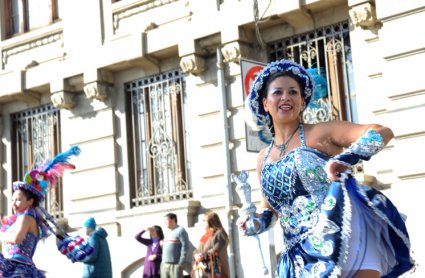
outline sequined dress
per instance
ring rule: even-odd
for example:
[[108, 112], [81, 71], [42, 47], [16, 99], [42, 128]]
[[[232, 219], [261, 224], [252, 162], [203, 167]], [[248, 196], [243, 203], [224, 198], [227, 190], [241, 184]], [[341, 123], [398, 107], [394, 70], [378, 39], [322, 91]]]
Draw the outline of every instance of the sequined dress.
[[[19, 244], [15, 244], [3, 243], [3, 254], [0, 254], [0, 277], [33, 277], [38, 278], [45, 277], [44, 272], [36, 268], [32, 259], [38, 242], [40, 237], [28, 232], [23, 241]], [[33, 207], [24, 212], [17, 214], [17, 218], [25, 216], [30, 216], [38, 220], [39, 217]], [[14, 227], [13, 223], [7, 230], [6, 232], [13, 232], [15, 227]]]
[[279, 277], [351, 277], [357, 269], [374, 269], [368, 265], [370, 259], [375, 259], [383, 278], [397, 277], [412, 268], [414, 263], [410, 256], [410, 243], [404, 220], [389, 199], [375, 189], [357, 184], [353, 177], [349, 177], [343, 183], [329, 181], [324, 170], [324, 165], [330, 157], [314, 148], [307, 147], [305, 142], [303, 125], [300, 125], [300, 135], [301, 147], [289, 151], [285, 156], [274, 162], [267, 160], [272, 145], [267, 148], [261, 173], [261, 184], [263, 194], [272, 208], [278, 213], [284, 237], [284, 248], [278, 263], [277, 272]]

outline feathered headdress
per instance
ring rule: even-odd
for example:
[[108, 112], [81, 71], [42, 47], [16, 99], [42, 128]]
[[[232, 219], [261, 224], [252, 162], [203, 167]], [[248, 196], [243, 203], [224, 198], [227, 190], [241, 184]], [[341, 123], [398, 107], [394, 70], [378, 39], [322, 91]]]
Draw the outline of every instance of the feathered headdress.
[[[38, 198], [40, 203], [44, 201], [47, 189], [52, 190], [56, 185], [58, 180], [63, 174], [66, 169], [75, 169], [75, 166], [69, 162], [69, 158], [73, 155], [78, 156], [82, 150], [77, 146], [72, 146], [68, 151], [58, 154], [51, 160], [44, 161], [41, 165], [25, 174], [23, 181], [13, 182], [13, 190], [24, 189], [30, 191]], [[37, 214], [36, 219], [41, 231], [40, 237], [45, 239], [49, 234], [48, 230], [58, 238], [58, 250], [73, 262], [83, 261], [88, 256], [94, 252], [94, 247], [89, 244], [80, 236], [70, 236], [58, 225], [53, 217], [41, 206], [36, 207]], [[1, 222], [2, 226], [0, 231], [6, 231], [17, 219], [16, 213], [10, 217], [4, 218]], [[42, 217], [43, 213], [46, 218]], [[54, 225], [52, 227], [49, 222]]]
[[40, 202], [44, 201], [47, 190], [53, 189], [56, 185], [58, 180], [63, 174], [66, 169], [75, 169], [75, 166], [69, 162], [69, 158], [73, 155], [78, 156], [82, 150], [77, 146], [73, 146], [67, 151], [59, 154], [55, 156], [52, 160], [48, 160], [43, 163], [36, 168], [31, 170], [25, 174], [23, 181], [18, 181], [13, 183], [13, 190], [21, 189], [25, 189], [31, 192], [36, 195]]

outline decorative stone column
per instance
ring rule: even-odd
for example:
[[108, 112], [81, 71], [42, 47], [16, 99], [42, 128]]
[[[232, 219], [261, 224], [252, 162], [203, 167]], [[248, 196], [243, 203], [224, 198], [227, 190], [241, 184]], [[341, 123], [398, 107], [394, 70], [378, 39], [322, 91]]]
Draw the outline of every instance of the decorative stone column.
[[95, 81], [84, 85], [84, 92], [87, 98], [90, 99], [95, 99], [103, 101], [104, 100], [108, 98], [108, 97], [111, 93], [111, 85], [107, 83], [103, 82]]
[[74, 94], [70, 92], [64, 91], [57, 91], [59, 92], [52, 93], [50, 97], [52, 102], [54, 106], [60, 109], [68, 109], [73, 108], [76, 104], [76, 102], [74, 100]]
[[108, 98], [112, 92], [113, 84], [113, 77], [112, 73], [106, 70], [102, 69], [92, 69], [85, 72], [84, 75], [84, 81], [85, 83], [83, 89], [85, 94], [88, 99], [94, 99], [102, 101]]
[[352, 6], [349, 11], [349, 15], [352, 22], [356, 27], [360, 27], [363, 29], [367, 29], [376, 28], [381, 26], [381, 22], [377, 19], [376, 14], [375, 6], [370, 2], [366, 2], [356, 5]]
[[188, 200], [187, 215], [187, 219], [188, 227], [193, 227], [195, 223], [194, 218], [199, 214], [199, 210], [201, 206], [201, 202], [200, 201], [192, 200]]
[[70, 85], [68, 80], [60, 76], [57, 76], [51, 80], [50, 85], [51, 96], [50, 97], [53, 104], [56, 108], [63, 109], [71, 109], [76, 105], [74, 93], [76, 91], [74, 86]]
[[240, 59], [244, 57], [249, 57], [251, 53], [251, 50], [249, 46], [241, 42], [237, 41], [236, 41], [224, 45], [221, 50], [222, 53], [224, 58], [224, 62], [228, 62], [226, 63], [233, 62], [239, 64]]
[[187, 74], [198, 75], [205, 71], [206, 69], [206, 62], [204, 58], [197, 54], [194, 53], [189, 55], [182, 57], [180, 63], [180, 68], [181, 66], [183, 72]]

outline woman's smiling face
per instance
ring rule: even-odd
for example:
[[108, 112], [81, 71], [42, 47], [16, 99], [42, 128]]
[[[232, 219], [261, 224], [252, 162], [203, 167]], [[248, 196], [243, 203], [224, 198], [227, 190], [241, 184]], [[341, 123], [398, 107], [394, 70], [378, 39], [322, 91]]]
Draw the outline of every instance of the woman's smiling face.
[[17, 190], [13, 193], [12, 198], [12, 207], [14, 212], [17, 213], [22, 212], [29, 208], [29, 207], [33, 205], [33, 199], [28, 199], [25, 195], [21, 190]]
[[263, 100], [263, 104], [265, 111], [269, 113], [275, 123], [284, 120], [284, 121], [296, 118], [300, 115], [303, 105], [304, 101], [302, 96], [301, 89], [299, 84], [294, 78], [287, 76], [279, 76], [270, 83], [267, 89], [267, 97]]

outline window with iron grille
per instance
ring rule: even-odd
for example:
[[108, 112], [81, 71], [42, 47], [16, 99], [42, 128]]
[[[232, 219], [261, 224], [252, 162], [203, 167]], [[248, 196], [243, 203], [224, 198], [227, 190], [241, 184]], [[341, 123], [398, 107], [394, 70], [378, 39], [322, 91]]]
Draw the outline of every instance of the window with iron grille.
[[133, 81], [125, 85], [127, 98], [128, 123], [129, 141], [130, 177], [132, 206], [137, 206], [192, 198], [192, 193], [188, 180], [189, 164], [187, 159], [185, 134], [186, 134], [184, 117], [185, 103], [185, 81], [181, 70], [176, 70]]
[[349, 30], [349, 26], [348, 22], [342, 22], [329, 26], [319, 28], [311, 32], [279, 40], [268, 44], [269, 48], [269, 58], [271, 61], [283, 59], [287, 59], [292, 60], [304, 66], [311, 73], [315, 83], [315, 92], [310, 105], [305, 111], [303, 115], [304, 122], [309, 123], [314, 123], [333, 120], [337, 119], [357, 122], [355, 93], [354, 88]]
[[4, 0], [5, 6], [4, 10], [5, 16], [5, 21], [1, 24], [5, 24], [7, 37], [26, 32], [41, 27], [49, 25], [60, 18], [60, 11], [59, 4], [64, 0], [38, 0], [34, 1], [26, 0]]
[[[12, 114], [12, 144], [13, 172], [12, 174], [13, 180], [22, 180], [25, 174], [30, 170], [39, 165], [47, 159], [51, 159], [57, 154], [61, 152], [60, 145], [60, 111], [51, 105], [51, 104], [46, 105]], [[47, 192], [43, 206], [56, 218], [63, 218], [63, 205], [62, 184], [60, 179], [53, 190]]]

